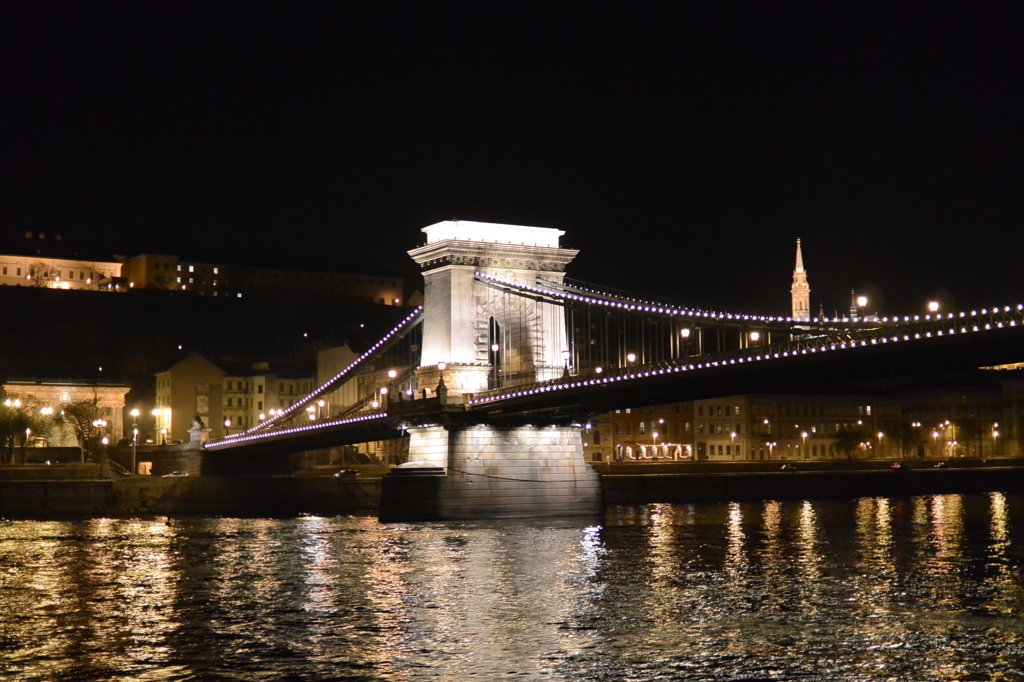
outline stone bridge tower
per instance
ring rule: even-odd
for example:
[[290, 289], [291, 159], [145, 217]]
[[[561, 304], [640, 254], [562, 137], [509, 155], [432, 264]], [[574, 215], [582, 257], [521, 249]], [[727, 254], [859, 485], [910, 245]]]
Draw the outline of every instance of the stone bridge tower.
[[[534, 286], [540, 278], [561, 283], [566, 266], [579, 252], [559, 247], [559, 238], [565, 233], [556, 229], [463, 221], [446, 221], [423, 228], [428, 244], [408, 252], [424, 272], [424, 335], [418, 384], [428, 388], [438, 385], [437, 363], [446, 363], [445, 380], [451, 396], [487, 390], [499, 379], [504, 386], [559, 378], [563, 368], [563, 351], [569, 350], [562, 307], [502, 293], [475, 281], [475, 271], [520, 284]], [[501, 378], [494, 375], [494, 367], [500, 357]]]
[[[424, 228], [428, 244], [408, 253], [424, 270], [425, 287], [423, 344], [417, 385], [433, 389], [442, 373], [449, 393], [442, 402], [457, 411], [461, 395], [487, 389], [494, 382], [500, 362], [502, 386], [561, 377], [563, 350], [568, 350], [563, 308], [506, 293], [476, 281], [475, 271], [531, 286], [541, 279], [562, 282], [565, 267], [578, 252], [558, 247], [561, 230], [463, 221], [447, 221]], [[597, 517], [602, 506], [599, 476], [584, 459], [579, 425], [535, 423], [520, 426], [462, 425], [409, 426], [409, 461], [393, 469], [383, 483], [380, 517], [382, 521], [436, 520], [497, 517]]]

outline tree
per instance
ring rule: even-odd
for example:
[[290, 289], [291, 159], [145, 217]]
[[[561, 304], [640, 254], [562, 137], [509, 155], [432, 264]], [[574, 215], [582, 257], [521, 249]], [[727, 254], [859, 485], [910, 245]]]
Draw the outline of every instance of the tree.
[[71, 427], [83, 450], [88, 451], [88, 443], [97, 433], [94, 423], [101, 418], [102, 411], [98, 406], [96, 398], [89, 400], [83, 400], [65, 404], [61, 409], [59, 414], [55, 419]]
[[57, 283], [57, 273], [56, 269], [42, 261], [36, 261], [28, 265], [28, 276], [27, 285], [32, 287], [47, 288], [51, 288]]
[[34, 436], [45, 436], [49, 426], [49, 421], [38, 411], [35, 397], [28, 396], [23, 399], [7, 397], [0, 406], [0, 463], [16, 463], [17, 446], [27, 447], [29, 440]]
[[839, 452], [844, 455], [847, 459], [851, 459], [854, 451], [866, 440], [866, 434], [863, 428], [849, 428], [839, 432], [836, 436], [836, 447]]

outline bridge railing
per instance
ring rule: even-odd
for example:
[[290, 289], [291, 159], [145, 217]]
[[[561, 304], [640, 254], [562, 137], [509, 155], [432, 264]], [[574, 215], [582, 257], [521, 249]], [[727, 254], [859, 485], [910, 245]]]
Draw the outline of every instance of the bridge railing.
[[803, 355], [849, 350], [883, 344], [911, 342], [943, 337], [971, 334], [1024, 325], [1024, 303], [977, 311], [930, 315], [907, 322], [890, 322], [871, 328], [832, 330], [827, 333], [809, 332], [806, 336], [785, 342], [702, 356], [668, 360], [630, 367], [598, 369], [585, 375], [576, 375], [544, 382], [480, 392], [467, 397], [467, 406], [490, 404], [497, 401], [553, 391], [644, 378], [665, 373], [711, 370], [729, 365], [766, 362]]

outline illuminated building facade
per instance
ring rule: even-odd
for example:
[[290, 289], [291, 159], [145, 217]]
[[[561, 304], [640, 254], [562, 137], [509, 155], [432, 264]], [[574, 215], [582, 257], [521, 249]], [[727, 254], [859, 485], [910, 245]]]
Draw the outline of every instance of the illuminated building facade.
[[59, 234], [50, 238], [44, 233], [25, 232], [25, 240], [18, 240], [0, 245], [0, 286], [42, 287], [69, 290], [101, 290], [115, 288], [122, 269], [122, 263], [112, 260], [97, 260], [80, 255], [75, 248], [65, 243]]
[[279, 410], [291, 407], [313, 390], [313, 376], [282, 370], [272, 373], [268, 362], [247, 363], [232, 361], [215, 363], [194, 352], [167, 370], [156, 375], [155, 432], [163, 443], [163, 429], [167, 429], [166, 442], [188, 441], [191, 422], [197, 415], [210, 430], [213, 438], [247, 429]]
[[124, 275], [130, 288], [188, 291], [207, 296], [247, 297], [273, 294], [318, 296], [359, 300], [382, 305], [404, 305], [404, 281], [401, 277], [298, 270], [273, 267], [263, 267], [185, 260], [173, 255], [141, 254], [125, 260]]
[[[128, 435], [124, 433], [123, 419], [125, 404], [125, 398], [130, 389], [127, 385], [48, 379], [10, 379], [0, 387], [3, 399], [19, 400], [26, 409], [39, 411], [47, 407], [54, 414], [58, 414], [62, 408], [72, 403], [87, 402], [95, 404], [97, 417], [106, 422], [101, 435], [108, 436], [114, 443]], [[46, 433], [45, 444], [49, 446], [62, 447], [79, 445], [76, 436], [70, 428], [55, 426]]]

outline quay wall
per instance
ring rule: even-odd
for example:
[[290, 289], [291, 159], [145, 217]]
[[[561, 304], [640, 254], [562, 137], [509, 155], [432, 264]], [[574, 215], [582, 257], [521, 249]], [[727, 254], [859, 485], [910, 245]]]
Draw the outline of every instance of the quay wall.
[[189, 514], [259, 516], [288, 516], [304, 513], [328, 515], [374, 513], [380, 504], [380, 479], [340, 480], [330, 477], [199, 477], [165, 478], [142, 476], [109, 480], [0, 480], [0, 518], [45, 518], [67, 516], [130, 516], [143, 514], [172, 515]]
[[[42, 468], [18, 472], [0, 466], [0, 518], [43, 518], [85, 516], [181, 515], [188, 514], [258, 516], [286, 516], [304, 513], [324, 515], [377, 513], [380, 506], [382, 479], [376, 476], [337, 479], [332, 476], [259, 476], [166, 478], [145, 476], [105, 479], [93, 476], [99, 467], [47, 467], [51, 476], [60, 471], [59, 478], [43, 479]], [[781, 471], [776, 467], [722, 466], [653, 465], [599, 466], [604, 506], [642, 504], [874, 496], [889, 496], [1024, 491], [1024, 461], [1014, 460], [997, 462], [958, 462], [940, 470], [921, 465], [905, 470], [892, 470], [889, 463], [856, 468], [799, 465], [797, 471]]]

